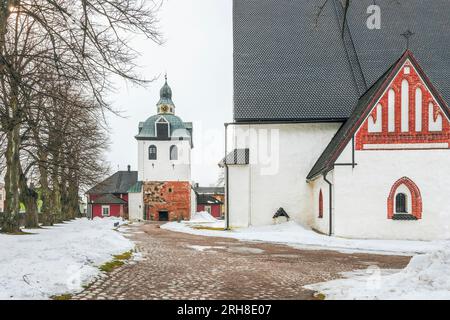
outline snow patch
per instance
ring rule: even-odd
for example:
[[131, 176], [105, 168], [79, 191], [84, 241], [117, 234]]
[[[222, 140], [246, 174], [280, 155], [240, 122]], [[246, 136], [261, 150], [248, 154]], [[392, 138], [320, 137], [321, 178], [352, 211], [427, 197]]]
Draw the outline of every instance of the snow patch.
[[358, 253], [358, 252], [383, 254], [410, 255], [435, 251], [442, 247], [443, 241], [425, 241], [391, 240], [376, 240], [350, 239], [331, 237], [319, 234], [310, 229], [292, 221], [284, 223], [271, 225], [236, 229], [230, 231], [210, 230], [198, 229], [199, 226], [221, 228], [225, 228], [225, 221], [217, 220], [213, 223], [199, 223], [185, 222], [177, 223], [175, 222], [162, 225], [161, 228], [173, 231], [205, 236], [232, 238], [247, 241], [259, 241], [284, 244], [300, 249], [325, 250], [332, 250], [347, 253]]
[[447, 273], [450, 268], [450, 244], [447, 244], [443, 249], [431, 253], [414, 256], [406, 268], [393, 274], [383, 275], [383, 270], [378, 270], [374, 267], [365, 271], [366, 274], [355, 274], [346, 279], [335, 280], [306, 286], [306, 288], [323, 293], [327, 299], [371, 299], [389, 300], [398, 299], [406, 300], [417, 299], [423, 300], [426, 299], [450, 299], [450, 278]]
[[121, 219], [113, 218], [98, 219], [91, 220], [80, 219], [39, 230], [25, 230], [34, 234], [16, 236], [0, 235], [0, 300], [15, 299], [47, 299], [53, 295], [78, 292], [82, 290], [82, 285], [88, 283], [100, 273], [98, 266], [112, 259], [112, 255], [120, 254], [133, 249], [135, 245], [114, 228], [114, 223], [125, 224]]

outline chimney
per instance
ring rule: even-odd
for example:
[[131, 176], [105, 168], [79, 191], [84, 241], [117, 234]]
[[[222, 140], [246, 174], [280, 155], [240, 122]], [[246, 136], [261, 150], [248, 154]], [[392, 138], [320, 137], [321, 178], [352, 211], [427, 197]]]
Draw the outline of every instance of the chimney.
[[128, 168], [128, 172], [131, 172], [131, 166], [129, 165], [126, 167]]

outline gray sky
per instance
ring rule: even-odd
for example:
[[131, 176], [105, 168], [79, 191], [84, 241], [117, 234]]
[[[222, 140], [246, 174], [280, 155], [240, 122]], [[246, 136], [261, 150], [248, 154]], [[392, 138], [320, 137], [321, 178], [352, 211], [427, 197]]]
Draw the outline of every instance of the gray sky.
[[224, 122], [232, 121], [232, 0], [165, 0], [158, 16], [161, 31], [166, 42], [161, 46], [157, 46], [149, 40], [138, 38], [132, 39], [133, 47], [141, 53], [138, 63], [141, 67], [138, 71], [147, 78], [160, 77], [146, 88], [135, 87], [119, 82], [117, 93], [111, 97], [115, 107], [123, 111], [124, 119], [109, 115], [109, 124], [111, 128], [111, 147], [106, 159], [111, 163], [112, 171], [116, 171], [118, 167], [123, 171], [129, 163], [133, 170], [137, 170], [137, 144], [134, 137], [137, 133], [139, 123], [156, 113], [156, 104], [159, 99], [159, 91], [164, 81], [164, 72], [168, 72], [168, 81], [173, 91], [173, 100], [176, 106], [176, 114], [184, 121], [194, 121], [194, 147], [192, 155], [192, 179], [206, 186], [216, 182], [219, 172], [217, 164], [223, 155], [224, 135]]

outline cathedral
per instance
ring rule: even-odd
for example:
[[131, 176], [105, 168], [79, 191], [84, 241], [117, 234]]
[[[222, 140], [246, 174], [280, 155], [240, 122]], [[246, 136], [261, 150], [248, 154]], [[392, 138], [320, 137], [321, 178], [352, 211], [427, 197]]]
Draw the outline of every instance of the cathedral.
[[231, 138], [222, 164], [226, 171], [226, 219], [231, 228], [274, 224], [281, 211], [284, 216], [324, 234], [352, 238], [430, 240], [450, 238], [450, 76], [450, 35], [448, 31], [449, 6], [445, 0], [422, 1], [410, 0], [407, 6], [387, 0], [376, 1], [382, 14], [381, 29], [370, 29], [366, 23], [367, 8], [373, 4], [372, 0], [353, 1], [347, 13], [339, 0], [328, 1], [318, 16], [315, 1], [290, 1], [268, 0], [263, 7], [258, 1], [242, 1], [234, 0], [234, 122], [227, 125]]
[[191, 150], [193, 146], [193, 127], [191, 122], [183, 122], [175, 113], [175, 105], [172, 100], [172, 91], [167, 82], [167, 75], [165, 83], [160, 91], [160, 99], [156, 105], [156, 114], [151, 116], [144, 122], [139, 123], [138, 133], [135, 137], [138, 145], [138, 164], [137, 181], [128, 191], [128, 207], [130, 220], [143, 220], [166, 221], [189, 220], [196, 207], [196, 201], [195, 194], [191, 186]]

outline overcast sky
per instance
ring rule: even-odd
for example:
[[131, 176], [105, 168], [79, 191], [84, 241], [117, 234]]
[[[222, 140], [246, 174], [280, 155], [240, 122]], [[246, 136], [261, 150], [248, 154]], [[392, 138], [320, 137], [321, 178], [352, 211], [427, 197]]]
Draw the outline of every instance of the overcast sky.
[[168, 81], [173, 91], [173, 100], [176, 106], [176, 114], [185, 122], [194, 121], [194, 147], [192, 157], [192, 179], [206, 186], [216, 183], [219, 172], [217, 165], [223, 155], [224, 135], [223, 123], [232, 121], [232, 0], [165, 0], [158, 14], [160, 29], [166, 42], [161, 47], [148, 40], [137, 38], [132, 40], [133, 45], [141, 54], [139, 59], [140, 73], [147, 78], [160, 77], [146, 88], [134, 87], [119, 81], [117, 93], [111, 97], [115, 107], [123, 111], [124, 119], [113, 116], [108, 117], [111, 128], [111, 147], [107, 157], [113, 172], [119, 168], [124, 171], [129, 163], [133, 170], [137, 170], [137, 144], [134, 137], [137, 133], [139, 122], [145, 120], [156, 113], [156, 104], [159, 99], [159, 91], [164, 82], [164, 72], [168, 73]]

